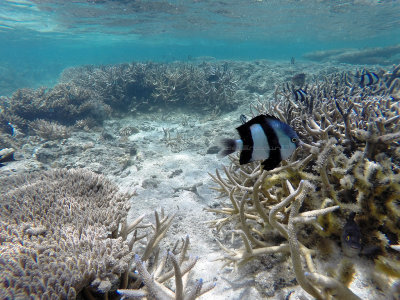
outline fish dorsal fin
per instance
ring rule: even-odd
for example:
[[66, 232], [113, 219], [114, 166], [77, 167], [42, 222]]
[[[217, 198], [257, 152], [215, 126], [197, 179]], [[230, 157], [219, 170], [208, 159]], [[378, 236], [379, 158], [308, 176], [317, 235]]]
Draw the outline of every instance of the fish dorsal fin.
[[263, 116], [267, 117], [265, 118], [276, 120], [281, 122], [282, 121], [278, 118], [272, 115], [267, 114], [263, 114]]

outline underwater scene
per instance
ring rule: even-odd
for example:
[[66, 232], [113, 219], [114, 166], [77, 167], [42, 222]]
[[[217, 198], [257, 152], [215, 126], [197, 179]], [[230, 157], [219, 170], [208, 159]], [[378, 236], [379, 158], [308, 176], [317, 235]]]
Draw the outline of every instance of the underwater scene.
[[400, 299], [400, 1], [390, 0], [141, 0], [1, 0], [0, 9], [0, 299], [104, 299], [251, 300], [255, 299], [306, 300]]

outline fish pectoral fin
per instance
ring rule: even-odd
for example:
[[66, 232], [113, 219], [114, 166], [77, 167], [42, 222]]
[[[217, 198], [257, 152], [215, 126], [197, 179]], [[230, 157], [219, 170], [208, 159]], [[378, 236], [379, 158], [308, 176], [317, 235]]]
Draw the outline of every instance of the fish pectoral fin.
[[262, 162], [263, 169], [268, 171], [273, 169], [277, 167], [279, 164], [281, 162], [274, 159], [267, 159]]

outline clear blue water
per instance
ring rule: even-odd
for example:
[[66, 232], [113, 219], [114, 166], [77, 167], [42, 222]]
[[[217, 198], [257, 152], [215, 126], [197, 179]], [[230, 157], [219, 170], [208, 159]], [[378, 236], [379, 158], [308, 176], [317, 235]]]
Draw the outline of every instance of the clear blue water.
[[383, 47], [400, 44], [400, 1], [354, 0], [350, 1], [310, 0], [231, 0], [227, 1], [201, 0], [184, 1], [84, 0], [67, 1], [63, 0], [1, 0], [0, 5], [0, 79], [3, 83], [0, 95], [10, 91], [3, 86], [33, 86], [45, 83], [53, 83], [65, 67], [84, 64], [104, 64], [143, 60], [161, 61], [184, 60], [199, 56], [210, 56], [221, 59], [235, 59], [248, 60], [257, 59], [288, 60], [292, 57], [301, 60], [303, 54], [314, 51], [331, 49]]

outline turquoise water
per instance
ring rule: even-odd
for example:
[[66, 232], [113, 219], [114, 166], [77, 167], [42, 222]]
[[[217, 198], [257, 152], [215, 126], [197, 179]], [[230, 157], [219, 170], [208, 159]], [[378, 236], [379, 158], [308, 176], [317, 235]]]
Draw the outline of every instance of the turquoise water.
[[370, 0], [334, 1], [313, 0], [305, 1], [258, 0], [202, 1], [138, 1], [94, 0], [90, 1], [2, 0], [0, 6], [0, 66], [1, 94], [8, 94], [17, 87], [53, 83], [65, 67], [84, 64], [105, 64], [132, 61], [161, 61], [188, 60], [201, 56], [208, 56], [220, 59], [231, 59], [250, 60], [254, 59], [289, 60], [293, 57], [300, 61], [305, 53], [327, 49], [384, 47], [400, 44], [400, 1], [374, 1]]

